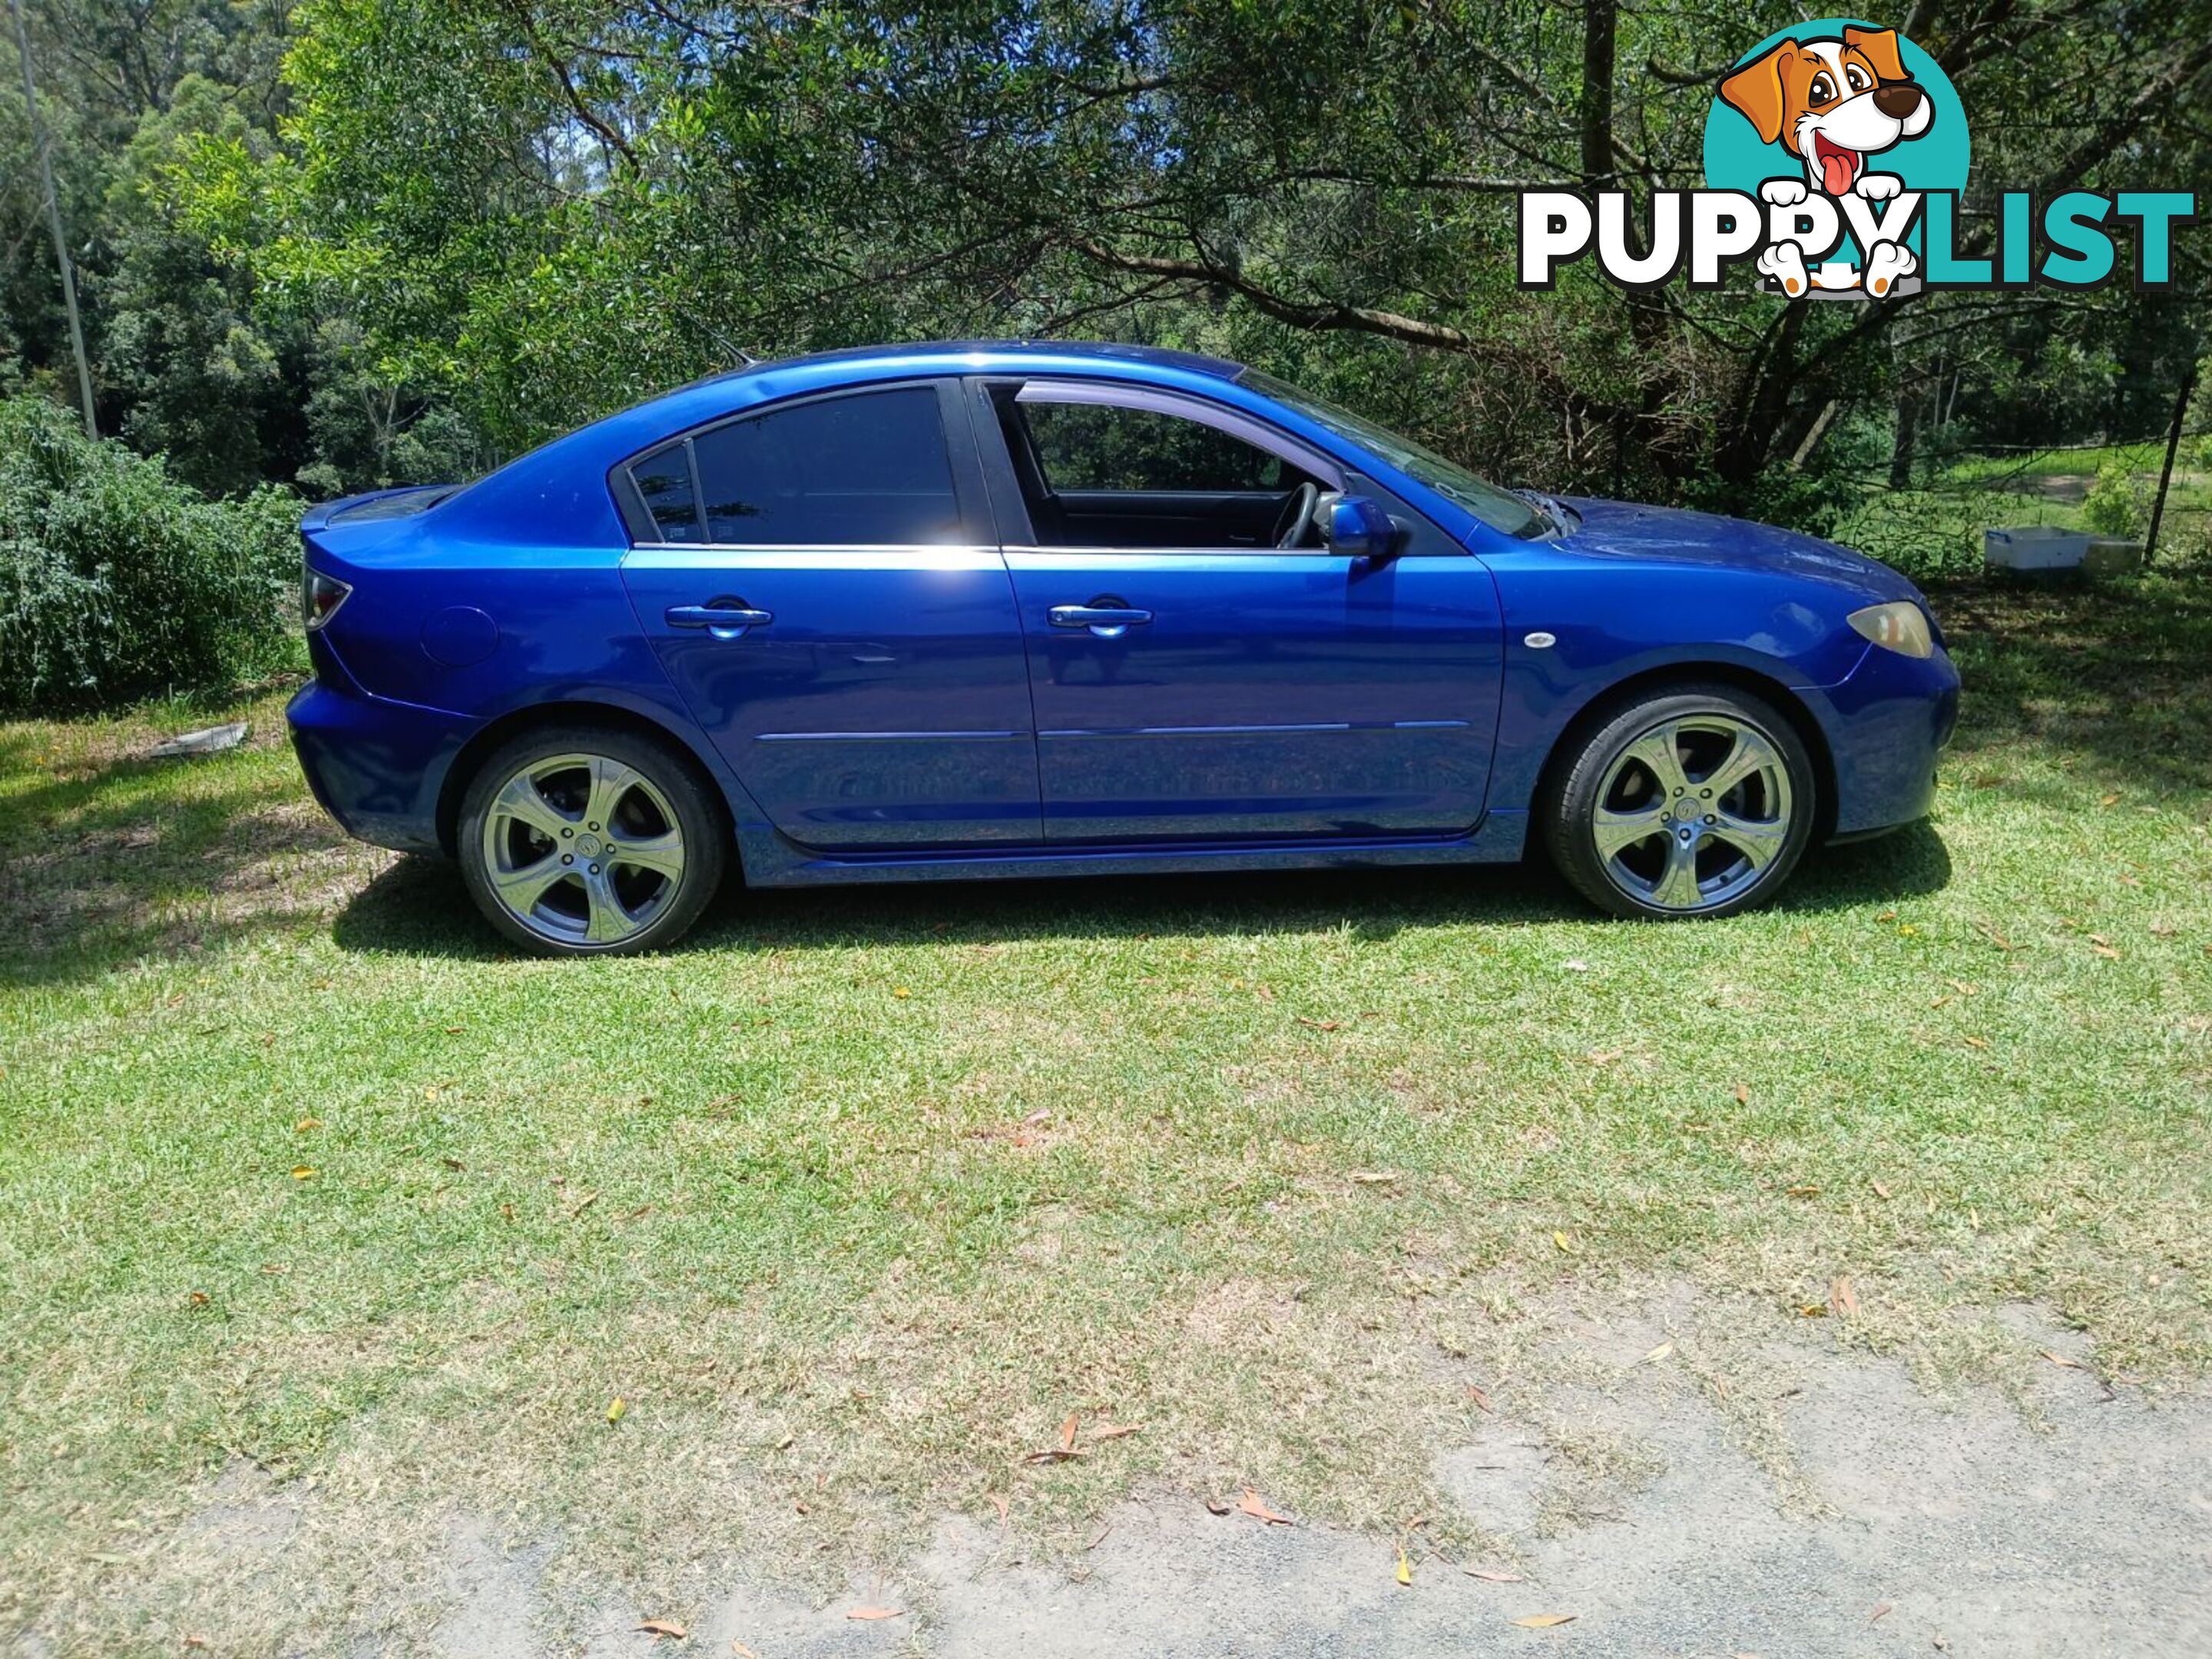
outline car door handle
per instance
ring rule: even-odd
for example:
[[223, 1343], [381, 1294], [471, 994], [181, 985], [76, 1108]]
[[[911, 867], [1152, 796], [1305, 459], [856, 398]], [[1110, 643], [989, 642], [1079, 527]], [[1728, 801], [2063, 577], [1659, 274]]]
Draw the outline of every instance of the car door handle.
[[1050, 607], [1048, 615], [1052, 626], [1069, 629], [1087, 628], [1094, 636], [1104, 639], [1120, 638], [1130, 626], [1150, 624], [1154, 617], [1152, 611], [1118, 605], [1093, 603], [1087, 605], [1060, 605]]
[[687, 629], [708, 629], [719, 635], [770, 625], [774, 620], [773, 612], [735, 605], [714, 604], [669, 607], [665, 613], [665, 622], [672, 627]]

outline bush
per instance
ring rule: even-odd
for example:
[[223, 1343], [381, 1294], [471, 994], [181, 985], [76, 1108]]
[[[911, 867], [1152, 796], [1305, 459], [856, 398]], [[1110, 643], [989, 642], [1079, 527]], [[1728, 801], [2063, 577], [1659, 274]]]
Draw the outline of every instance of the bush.
[[0, 709], [57, 711], [116, 705], [163, 692], [222, 690], [298, 663], [301, 651], [294, 632], [300, 504], [288, 491], [265, 487], [239, 501], [210, 501], [170, 477], [164, 465], [112, 442], [88, 441], [72, 414], [38, 396], [0, 398]]
[[2107, 457], [2100, 466], [2095, 480], [2083, 498], [2084, 520], [2089, 529], [2100, 534], [2117, 537], [2131, 537], [2138, 534], [2147, 513], [2143, 490], [2139, 487], [2130, 467], [2118, 457]]

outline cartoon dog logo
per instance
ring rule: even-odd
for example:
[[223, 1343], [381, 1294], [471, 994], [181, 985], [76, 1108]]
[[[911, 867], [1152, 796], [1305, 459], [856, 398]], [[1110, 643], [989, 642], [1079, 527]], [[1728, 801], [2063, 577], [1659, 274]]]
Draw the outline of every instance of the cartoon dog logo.
[[[1869, 171], [1869, 158], [1929, 131], [1935, 116], [1935, 102], [1905, 69], [1895, 31], [1845, 26], [1838, 37], [1781, 40], [1724, 78], [1720, 98], [1751, 122], [1763, 144], [1778, 143], [1802, 163], [1804, 179], [1771, 178], [1759, 187], [1764, 200], [1785, 208], [1802, 202], [1812, 190], [1838, 198], [1852, 193], [1878, 204], [1898, 195], [1903, 182], [1893, 174]], [[1864, 270], [1822, 268], [1817, 286], [1863, 289], [1880, 298], [1918, 267], [1915, 254], [1900, 242], [1883, 240], [1866, 249]], [[1796, 244], [1784, 240], [1762, 252], [1756, 265], [1789, 296], [1802, 295], [1815, 285]]]

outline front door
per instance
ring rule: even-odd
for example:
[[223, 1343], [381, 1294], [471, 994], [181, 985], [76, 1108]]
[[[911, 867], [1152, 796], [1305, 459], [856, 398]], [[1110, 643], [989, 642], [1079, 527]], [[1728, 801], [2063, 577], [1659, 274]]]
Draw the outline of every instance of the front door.
[[646, 532], [623, 562], [624, 577], [641, 626], [687, 704], [776, 830], [805, 846], [826, 850], [887, 850], [1036, 842], [1042, 834], [1024, 645], [1008, 573], [995, 545], [957, 386], [933, 381], [805, 399], [707, 428], [641, 458], [629, 469]]
[[979, 426], [1006, 446], [994, 479], [1022, 498], [1001, 520], [1030, 520], [1030, 540], [1005, 549], [1027, 641], [1046, 840], [1087, 842], [1384, 837], [1464, 832], [1481, 816], [1500, 696], [1501, 617], [1491, 576], [1479, 561], [1449, 544], [1374, 566], [1327, 552], [1298, 521], [1305, 486], [1343, 488], [1336, 464], [1237, 412], [1103, 385], [1033, 382], [987, 388], [975, 400]]

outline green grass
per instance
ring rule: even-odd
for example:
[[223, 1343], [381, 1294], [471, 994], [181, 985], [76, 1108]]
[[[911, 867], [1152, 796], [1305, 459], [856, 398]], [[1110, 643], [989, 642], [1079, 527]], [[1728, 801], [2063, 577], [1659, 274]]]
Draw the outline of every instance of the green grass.
[[[2106, 463], [2115, 460], [2128, 472], [2136, 519], [2130, 535], [2144, 538], [2166, 446], [2160, 441], [2000, 456], [1970, 455], [1938, 467], [1905, 490], [1873, 487], [1833, 529], [1834, 539], [1873, 553], [1921, 578], [1957, 578], [1981, 569], [1985, 529], [2044, 526], [2074, 530], [2088, 528], [2083, 500]], [[2184, 444], [2170, 482], [2155, 558], [2158, 568], [2169, 574], [2196, 574], [2212, 563], [2212, 439], [2192, 438]]]
[[[1990, 1334], [2002, 1304], [2033, 1298], [2090, 1333], [2108, 1376], [2156, 1384], [2207, 1369], [2212, 996], [2212, 592], [2158, 578], [2111, 590], [1965, 589], [1940, 598], [1969, 679], [1966, 720], [1931, 826], [1820, 857], [1777, 909], [1717, 924], [1655, 928], [1595, 920], [1537, 869], [733, 895], [684, 949], [656, 959], [546, 964], [502, 956], [446, 869], [346, 844], [308, 803], [267, 697], [246, 750], [190, 763], [130, 759], [155, 731], [210, 717], [168, 708], [114, 722], [0, 726], [0, 1647], [41, 1638], [55, 1653], [171, 1653], [189, 1630], [229, 1652], [341, 1652], [366, 1631], [408, 1641], [436, 1614], [434, 1542], [455, 1512], [556, 1549], [556, 1583], [623, 1587], [675, 1613], [733, 1556], [820, 1588], [914, 1545], [943, 1509], [988, 1518], [1002, 1494], [1026, 1547], [1062, 1547], [1126, 1492], [1263, 1493], [1300, 1515], [1382, 1528], [1426, 1508], [1444, 1538], [1471, 1534], [1437, 1507], [1429, 1458], [1470, 1427], [1469, 1381], [1532, 1410], [1558, 1311], [1685, 1279], [1747, 1323], [1802, 1322], [1850, 1274], [1859, 1310], [1817, 1328], [1916, 1360], [1930, 1382], [2025, 1360]], [[313, 1498], [275, 1570], [255, 1569], [204, 1523], [211, 1480], [243, 1468]], [[1021, 1465], [1071, 1411], [1145, 1427], [1069, 1463]]]

